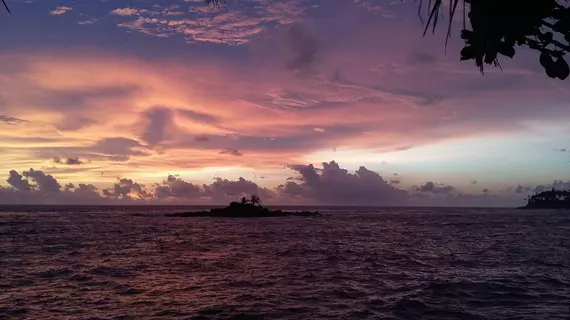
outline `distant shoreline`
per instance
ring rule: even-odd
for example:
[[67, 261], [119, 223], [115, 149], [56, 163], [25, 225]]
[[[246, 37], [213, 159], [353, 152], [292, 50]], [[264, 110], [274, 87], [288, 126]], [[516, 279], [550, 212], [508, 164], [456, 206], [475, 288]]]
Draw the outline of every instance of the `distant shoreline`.
[[570, 191], [552, 189], [548, 191], [544, 191], [531, 196], [527, 200], [527, 205], [516, 209], [526, 209], [524, 210], [533, 209], [537, 210], [541, 209], [562, 210], [566, 210], [570, 209]]

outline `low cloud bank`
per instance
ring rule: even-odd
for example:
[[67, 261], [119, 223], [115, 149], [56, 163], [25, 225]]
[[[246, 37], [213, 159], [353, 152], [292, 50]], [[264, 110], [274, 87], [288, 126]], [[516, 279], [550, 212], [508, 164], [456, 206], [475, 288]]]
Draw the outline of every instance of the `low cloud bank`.
[[497, 194], [486, 188], [481, 188], [482, 192], [477, 194], [462, 193], [457, 187], [430, 181], [418, 186], [414, 186], [406, 190], [395, 186], [400, 184], [390, 180], [385, 180], [381, 175], [362, 166], [352, 173], [341, 167], [334, 161], [322, 163], [322, 167], [317, 167], [312, 164], [304, 165], [292, 165], [288, 167], [294, 174], [278, 186], [271, 188], [261, 186], [254, 182], [241, 177], [235, 181], [217, 177], [209, 184], [199, 184], [187, 181], [176, 175], [169, 175], [160, 183], [142, 184], [128, 178], [118, 178], [111, 187], [103, 188], [87, 183], [70, 183], [63, 185], [52, 175], [40, 170], [31, 169], [20, 172], [13, 170], [9, 170], [6, 186], [0, 186], [0, 204], [222, 204], [237, 200], [242, 196], [256, 194], [269, 204], [359, 205], [379, 205], [383, 206], [402, 205], [463, 206], [514, 206], [521, 205], [523, 200], [522, 194], [542, 191], [552, 189], [570, 189], [570, 181], [555, 181], [551, 184], [532, 186], [514, 186], [505, 193]]

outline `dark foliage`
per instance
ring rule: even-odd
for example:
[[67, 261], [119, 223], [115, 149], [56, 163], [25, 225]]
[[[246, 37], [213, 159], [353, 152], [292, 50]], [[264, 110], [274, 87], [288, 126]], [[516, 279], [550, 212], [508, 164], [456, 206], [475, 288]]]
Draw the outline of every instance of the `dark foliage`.
[[553, 190], [541, 192], [531, 196], [527, 199], [528, 203], [524, 208], [533, 209], [570, 209], [570, 191], [566, 191], [551, 189]]
[[[460, 53], [460, 60], [473, 60], [482, 73], [486, 64], [501, 68], [498, 58], [500, 55], [511, 58], [515, 56], [517, 47], [523, 46], [538, 52], [540, 63], [549, 77], [564, 80], [570, 75], [570, 69], [565, 59], [565, 55], [570, 51], [570, 10], [567, 0], [429, 0], [426, 8], [424, 0], [413, 0], [419, 3], [418, 14], [422, 20], [427, 12], [424, 34], [431, 29], [433, 33], [443, 14], [447, 13], [448, 20], [447, 39], [451, 36], [452, 21], [460, 4], [463, 8], [463, 26], [460, 35], [466, 44]], [[222, 0], [205, 0], [206, 5], [216, 8], [225, 8]], [[444, 9], [444, 1], [448, 3], [447, 10]]]
[[[516, 47], [523, 46], [539, 52], [539, 61], [549, 77], [564, 80], [570, 75], [570, 69], [564, 57], [570, 49], [568, 44], [570, 40], [570, 9], [566, 0], [463, 0], [464, 12], [468, 12], [467, 17], [463, 17], [463, 28], [460, 33], [465, 45], [461, 52], [461, 60], [473, 60], [483, 73], [484, 64], [490, 64], [500, 67], [498, 59], [499, 54], [513, 59], [516, 52]], [[443, 7], [443, 0], [435, 0], [431, 8], [425, 32], [431, 26], [434, 31], [438, 20], [438, 16]], [[449, 16], [453, 17], [461, 0], [449, 0]], [[451, 33], [451, 17], [448, 29], [448, 38]]]

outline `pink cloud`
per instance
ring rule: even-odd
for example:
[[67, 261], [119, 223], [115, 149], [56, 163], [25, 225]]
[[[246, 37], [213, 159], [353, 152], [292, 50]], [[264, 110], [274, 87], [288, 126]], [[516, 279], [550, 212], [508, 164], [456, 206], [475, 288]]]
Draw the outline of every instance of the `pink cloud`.
[[51, 15], [61, 15], [69, 12], [73, 10], [73, 8], [68, 6], [59, 6], [57, 7], [51, 11], [50, 12]]
[[[263, 187], [254, 182], [241, 177], [235, 180], [216, 177], [211, 183], [201, 184], [185, 180], [176, 175], [169, 175], [162, 181], [142, 184], [128, 178], [117, 178], [111, 187], [99, 188], [93, 184], [77, 183], [69, 183], [62, 185], [55, 177], [40, 170], [29, 169], [19, 172], [11, 169], [7, 181], [9, 186], [0, 187], [0, 204], [118, 204], [122, 203], [157, 204], [222, 204], [237, 200], [244, 195], [258, 194], [267, 204], [281, 204], [344, 205], [348, 204], [371, 205], [423, 205], [456, 206], [516, 206], [522, 204], [522, 186], [514, 187], [507, 193], [497, 193], [485, 188], [481, 193], [464, 193], [453, 186], [429, 182], [408, 190], [401, 189], [386, 181], [377, 173], [362, 166], [354, 172], [350, 172], [332, 161], [319, 167], [311, 165], [292, 165], [290, 170], [299, 176], [284, 179], [278, 187]], [[570, 182], [566, 181], [555, 181], [551, 184], [523, 188], [525, 192], [567, 188]]]
[[[118, 8], [111, 11], [111, 14], [121, 16], [128, 16], [139, 15], [140, 11], [136, 9], [132, 8]], [[145, 11], [141, 12], [144, 13], [144, 12]]]
[[[448, 80], [437, 80], [446, 90], [414, 81], [430, 74], [432, 70], [418, 69], [403, 77], [408, 79], [406, 87], [398, 84], [399, 78], [391, 74], [384, 80], [356, 76], [370, 71], [358, 70], [361, 60], [347, 73], [325, 73], [326, 67], [311, 76], [298, 77], [288, 69], [268, 63], [254, 69], [246, 69], [223, 62], [194, 64], [176, 61], [158, 63], [102, 53], [56, 53], [10, 56], [11, 63], [25, 66], [26, 74], [6, 74], [0, 78], [4, 89], [4, 110], [14, 118], [27, 119], [26, 125], [16, 124], [0, 135], [7, 142], [11, 140], [21, 148], [30, 148], [24, 157], [42, 157], [77, 156], [100, 161], [91, 165], [104, 166], [104, 161], [113, 162], [114, 171], [121, 166], [126, 174], [136, 165], [138, 169], [219, 166], [235, 165], [262, 168], [277, 168], [286, 163], [296, 162], [309, 153], [341, 146], [375, 150], [382, 152], [464, 137], [495, 134], [525, 129], [521, 122], [541, 114], [557, 119], [568, 115], [567, 109], [555, 107], [539, 110], [533, 107], [531, 93], [550, 92], [548, 99], [560, 102], [568, 93], [532, 78], [517, 80], [512, 89], [532, 83], [525, 91], [516, 95], [507, 86], [500, 92], [474, 86], [480, 75], [455, 75]], [[133, 143], [125, 149], [100, 149], [108, 142], [119, 138]], [[219, 150], [237, 149], [245, 157], [220, 157]], [[490, 82], [512, 77], [509, 73], [488, 76]], [[30, 146], [43, 147], [42, 152], [33, 152]], [[520, 110], [513, 115], [513, 104]], [[499, 102], [502, 96], [509, 104]], [[207, 142], [196, 138], [206, 136]]]

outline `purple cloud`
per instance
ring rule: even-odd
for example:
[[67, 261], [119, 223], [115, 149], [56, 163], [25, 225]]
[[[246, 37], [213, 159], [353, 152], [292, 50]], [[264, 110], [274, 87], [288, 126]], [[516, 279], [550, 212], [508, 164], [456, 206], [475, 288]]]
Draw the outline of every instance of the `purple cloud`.
[[441, 184], [437, 184], [433, 182], [429, 181], [423, 185], [414, 187], [415, 192], [430, 193], [450, 193], [455, 191], [455, 187], [449, 185]]
[[167, 129], [175, 127], [173, 116], [173, 112], [169, 109], [160, 107], [148, 110], [144, 115], [146, 124], [146, 127], [141, 139], [146, 142], [150, 145], [156, 145], [160, 143], [167, 138]]
[[230, 149], [226, 149], [219, 152], [219, 154], [224, 155], [240, 156], [244, 156], [242, 155], [244, 154], [236, 149], [228, 148]]
[[362, 166], [354, 173], [350, 173], [345, 169], [340, 168], [336, 162], [332, 161], [329, 163], [323, 163], [323, 169], [318, 169], [312, 165], [299, 165], [291, 166], [292, 170], [296, 171], [300, 174], [299, 183], [289, 181], [277, 188], [282, 195], [293, 199], [298, 198], [313, 201], [319, 203], [333, 204], [338, 203], [343, 204], [380, 205], [391, 205], [404, 204], [409, 196], [407, 192], [395, 188], [388, 183], [379, 175], [375, 172], [369, 170]]
[[74, 165], [80, 165], [85, 163], [86, 162], [82, 161], [77, 157], [69, 157], [65, 158], [55, 157], [53, 160], [54, 162], [59, 164]]
[[28, 121], [21, 119], [4, 115], [0, 115], [0, 123], [2, 123], [8, 125], [12, 125], [19, 124]]
[[167, 199], [171, 198], [178, 199], [193, 199], [200, 198], [203, 194], [202, 190], [200, 186], [185, 181], [173, 175], [169, 175], [161, 184], [157, 184], [154, 191], [157, 199]]

